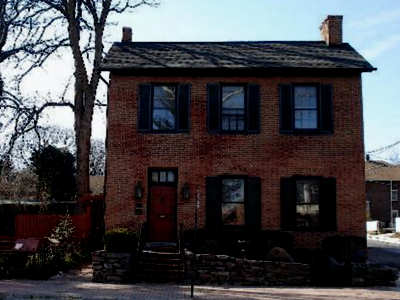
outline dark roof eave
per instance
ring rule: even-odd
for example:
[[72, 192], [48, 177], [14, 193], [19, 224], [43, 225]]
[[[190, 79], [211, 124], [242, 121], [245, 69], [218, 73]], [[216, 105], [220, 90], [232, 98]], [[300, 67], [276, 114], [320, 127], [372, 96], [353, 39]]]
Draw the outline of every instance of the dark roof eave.
[[143, 68], [109, 67], [101, 67], [101, 71], [107, 71], [122, 74], [135, 76], [144, 75], [156, 75], [160, 76], [175, 75], [208, 75], [212, 74], [223, 75], [267, 75], [287, 73], [291, 73], [322, 74], [322, 73], [337, 74], [349, 73], [353, 74], [357, 73], [372, 72], [378, 69], [373, 67], [367, 68], [315, 68], [293, 67], [281, 67], [259, 68], [171, 68], [167, 67], [157, 68]]

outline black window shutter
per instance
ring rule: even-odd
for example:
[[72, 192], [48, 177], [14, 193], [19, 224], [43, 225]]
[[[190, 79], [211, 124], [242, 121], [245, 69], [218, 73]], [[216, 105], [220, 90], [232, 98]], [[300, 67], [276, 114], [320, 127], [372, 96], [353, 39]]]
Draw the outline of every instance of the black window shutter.
[[207, 95], [208, 99], [207, 114], [207, 118], [208, 128], [209, 132], [215, 132], [219, 131], [220, 127], [220, 85], [218, 84], [211, 84], [211, 83], [207, 85]]
[[247, 116], [247, 131], [250, 133], [259, 133], [260, 131], [260, 86], [255, 84], [249, 84], [248, 87]]
[[281, 84], [279, 86], [280, 108], [280, 131], [281, 133], [285, 133], [293, 131], [293, 106], [292, 91], [292, 87], [291, 85], [287, 85]]
[[221, 196], [221, 182], [219, 177], [206, 177], [206, 226], [208, 230], [218, 230], [222, 224], [222, 219]]
[[251, 230], [257, 230], [261, 229], [261, 181], [259, 177], [249, 177], [247, 181], [247, 191], [245, 205], [245, 217], [246, 227]]
[[147, 84], [140, 84], [139, 87], [138, 119], [138, 127], [139, 131], [144, 131], [142, 132], [149, 131], [151, 128], [150, 119], [151, 109], [151, 97], [152, 89], [151, 85]]
[[320, 127], [321, 131], [329, 133], [333, 133], [333, 114], [332, 97], [333, 93], [332, 90], [333, 90], [331, 85], [321, 85], [320, 118]]
[[191, 85], [189, 84], [183, 84], [178, 86], [178, 119], [178, 130], [181, 131], [185, 131], [183, 132], [189, 131], [190, 127], [190, 109], [191, 89]]
[[291, 230], [295, 229], [296, 225], [296, 184], [294, 178], [281, 178], [280, 185], [280, 190], [281, 212], [281, 228], [285, 230]]
[[320, 224], [322, 230], [331, 231], [337, 231], [337, 223], [336, 216], [337, 212], [336, 203], [336, 178], [324, 178], [321, 180], [320, 191]]

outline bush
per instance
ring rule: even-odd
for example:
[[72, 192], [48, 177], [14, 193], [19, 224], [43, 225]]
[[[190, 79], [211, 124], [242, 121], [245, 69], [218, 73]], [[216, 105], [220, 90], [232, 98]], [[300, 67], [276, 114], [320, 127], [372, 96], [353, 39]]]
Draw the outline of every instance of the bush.
[[46, 279], [60, 271], [65, 271], [73, 267], [75, 267], [80, 263], [81, 251], [80, 244], [72, 237], [75, 230], [71, 217], [68, 215], [63, 216], [59, 222], [47, 238], [47, 245], [40, 248], [38, 252], [29, 256], [26, 265], [26, 274], [32, 279]]
[[135, 233], [126, 228], [116, 228], [118, 229], [113, 229], [106, 232], [104, 237], [105, 249], [106, 251], [111, 252], [124, 253], [122, 252], [129, 253], [134, 253], [137, 247], [137, 237]]

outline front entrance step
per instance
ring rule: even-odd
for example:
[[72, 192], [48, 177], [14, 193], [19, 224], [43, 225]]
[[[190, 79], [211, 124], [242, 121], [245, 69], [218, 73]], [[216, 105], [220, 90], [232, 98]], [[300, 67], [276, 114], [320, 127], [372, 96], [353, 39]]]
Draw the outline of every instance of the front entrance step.
[[174, 242], [149, 242], [144, 245], [144, 250], [159, 252], [174, 253], [175, 253], [179, 252], [178, 248], [178, 244]]
[[144, 250], [141, 254], [139, 260], [136, 272], [136, 279], [140, 281], [151, 282], [174, 282], [178, 283], [184, 280], [185, 269], [184, 260], [180, 254], [176, 252], [162, 252], [158, 251]]

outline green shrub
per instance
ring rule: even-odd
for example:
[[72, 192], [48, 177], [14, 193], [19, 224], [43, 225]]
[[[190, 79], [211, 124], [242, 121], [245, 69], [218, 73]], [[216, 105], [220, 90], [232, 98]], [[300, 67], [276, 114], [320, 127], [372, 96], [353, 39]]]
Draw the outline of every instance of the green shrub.
[[72, 222], [72, 218], [67, 214], [61, 218], [59, 222], [52, 230], [47, 238], [47, 245], [40, 248], [38, 252], [29, 256], [25, 267], [27, 276], [32, 279], [46, 279], [60, 271], [65, 271], [71, 268], [78, 266], [80, 262], [81, 250], [80, 244], [75, 240], [73, 236], [75, 228]]
[[113, 229], [106, 232], [104, 238], [105, 246], [105, 250], [109, 252], [115, 252], [120, 253], [127, 252], [125, 253], [131, 252], [131, 253], [135, 252], [137, 245], [137, 238], [135, 233], [126, 228], [116, 228], [118, 229]]

